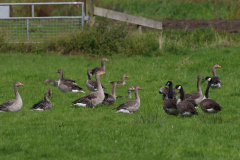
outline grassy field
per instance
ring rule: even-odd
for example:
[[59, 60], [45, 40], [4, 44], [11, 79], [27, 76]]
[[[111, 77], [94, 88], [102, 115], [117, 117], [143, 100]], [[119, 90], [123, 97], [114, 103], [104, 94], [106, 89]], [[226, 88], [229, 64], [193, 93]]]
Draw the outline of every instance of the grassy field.
[[[131, 57], [107, 57], [110, 61], [106, 63], [106, 74], [101, 76], [101, 82], [107, 88], [106, 92], [111, 94], [111, 86], [108, 81], [121, 79], [122, 74], [126, 73], [129, 77], [124, 86], [117, 86], [116, 95], [127, 95], [127, 87], [139, 85], [144, 89], [139, 91], [141, 102], [140, 110], [133, 114], [117, 114], [112, 109], [129, 99], [117, 99], [114, 105], [108, 106], [101, 105], [96, 108], [81, 108], [71, 106], [71, 102], [85, 94], [81, 93], [62, 93], [57, 87], [53, 87], [53, 109], [41, 112], [30, 111], [30, 106], [43, 98], [51, 85], [44, 86], [44, 80], [48, 78], [56, 79], [60, 77], [55, 71], [60, 68], [64, 70], [64, 77], [76, 80], [79, 85], [85, 89], [86, 93], [90, 93], [85, 85], [87, 79], [86, 70], [100, 65], [101, 57], [91, 58], [79, 56], [66, 56], [55, 54], [0, 54], [1, 62], [1, 72], [0, 103], [14, 98], [13, 85], [17, 80], [25, 85], [18, 88], [24, 104], [22, 109], [16, 113], [0, 113], [0, 129], [0, 155], [1, 159], [148, 159], [157, 159], [161, 158], [168, 159], [239, 159], [239, 127], [240, 123], [238, 106], [239, 100], [239, 92], [238, 79], [240, 75], [238, 71], [239, 63], [239, 46], [225, 49], [198, 49], [187, 55], [164, 55], [157, 57], [143, 57], [139, 56]], [[198, 108], [199, 115], [188, 118], [169, 116], [162, 110], [163, 100], [158, 91], [160, 87], [165, 85], [168, 80], [172, 81], [174, 85], [181, 84], [187, 93], [196, 91], [197, 74], [203, 77], [212, 75], [211, 66], [216, 63], [223, 67], [216, 70], [223, 83], [221, 89], [210, 90], [209, 97], [214, 99], [224, 108], [222, 112], [214, 115], [206, 115]], [[200, 83], [204, 93], [207, 83]]]

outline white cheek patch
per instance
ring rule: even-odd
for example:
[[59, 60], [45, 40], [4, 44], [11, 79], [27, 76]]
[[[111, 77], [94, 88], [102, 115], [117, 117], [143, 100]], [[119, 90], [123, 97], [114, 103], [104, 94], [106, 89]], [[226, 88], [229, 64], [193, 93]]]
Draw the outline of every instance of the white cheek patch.
[[179, 91], [181, 88], [181, 86], [179, 86], [178, 89]]
[[208, 78], [207, 81], [211, 81], [211, 78]]

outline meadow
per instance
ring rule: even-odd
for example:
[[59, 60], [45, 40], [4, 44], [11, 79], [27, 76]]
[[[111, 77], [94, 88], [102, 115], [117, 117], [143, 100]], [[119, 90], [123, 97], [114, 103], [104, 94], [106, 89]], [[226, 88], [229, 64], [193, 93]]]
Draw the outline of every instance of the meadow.
[[[76, 80], [79, 86], [89, 93], [85, 85], [87, 78], [86, 70], [100, 65], [100, 57], [93, 57], [51, 54], [31, 54], [27, 53], [11, 54], [0, 54], [1, 64], [1, 72], [0, 103], [14, 98], [13, 85], [17, 80], [25, 85], [18, 87], [24, 105], [18, 113], [0, 113], [1, 128], [0, 133], [0, 157], [6, 159], [145, 159], [149, 158], [154, 159], [162, 158], [167, 159], [239, 159], [239, 124], [240, 126], [238, 103], [239, 90], [238, 81], [240, 75], [238, 71], [239, 63], [239, 47], [232, 47], [223, 49], [216, 49], [212, 48], [198, 49], [187, 55], [179, 55], [167, 54], [157, 57], [146, 57], [142, 56], [126, 57], [117, 56], [105, 57], [110, 60], [106, 64], [106, 73], [101, 76], [101, 83], [108, 89], [104, 92], [111, 93], [111, 86], [108, 81], [121, 79], [122, 73], [129, 75], [124, 86], [117, 86], [116, 95], [127, 95], [127, 87], [139, 85], [144, 89], [139, 91], [141, 102], [140, 110], [132, 114], [115, 113], [112, 109], [130, 99], [126, 98], [117, 99], [114, 105], [108, 106], [101, 105], [96, 108], [84, 108], [71, 106], [71, 102], [85, 94], [81, 93], [63, 93], [56, 87], [50, 85], [44, 86], [44, 80], [48, 78], [56, 79], [60, 76], [56, 72], [59, 68], [63, 69], [64, 77]], [[162, 109], [163, 102], [162, 97], [158, 92], [159, 88], [165, 85], [168, 80], [172, 81], [174, 86], [180, 83], [187, 93], [196, 91], [197, 75], [203, 77], [212, 75], [211, 66], [216, 63], [222, 66], [216, 70], [217, 75], [222, 79], [222, 89], [210, 90], [209, 96], [216, 101], [223, 107], [222, 111], [214, 115], [207, 115], [198, 108], [199, 115], [188, 118], [169, 116]], [[49, 87], [53, 87], [53, 95], [51, 99], [54, 109], [40, 112], [30, 110], [31, 105], [42, 99]], [[200, 84], [204, 94], [207, 84], [204, 82]]]

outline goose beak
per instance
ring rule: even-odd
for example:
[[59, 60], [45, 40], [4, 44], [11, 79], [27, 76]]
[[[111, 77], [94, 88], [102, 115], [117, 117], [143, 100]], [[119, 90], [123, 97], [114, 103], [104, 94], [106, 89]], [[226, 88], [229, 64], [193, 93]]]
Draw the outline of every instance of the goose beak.
[[109, 61], [107, 58], [106, 61]]
[[129, 76], [126, 76], [126, 78], [129, 78]]
[[46, 83], [43, 84], [46, 85]]
[[58, 71], [55, 72], [58, 73]]
[[220, 65], [216, 66], [220, 68], [221, 66]]
[[20, 83], [20, 86], [23, 86], [25, 84]]
[[101, 75], [105, 74], [105, 72], [101, 72]]
[[135, 90], [135, 88], [132, 89]]

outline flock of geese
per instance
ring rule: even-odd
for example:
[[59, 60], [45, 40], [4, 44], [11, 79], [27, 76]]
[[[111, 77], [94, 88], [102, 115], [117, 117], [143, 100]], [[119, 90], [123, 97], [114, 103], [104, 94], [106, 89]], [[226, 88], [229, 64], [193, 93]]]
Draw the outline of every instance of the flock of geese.
[[[122, 81], [108, 81], [113, 85], [112, 90], [112, 94], [105, 93], [104, 90], [106, 88], [101, 85], [100, 78], [101, 75], [105, 74], [105, 66], [104, 62], [109, 60], [105, 58], [102, 58], [101, 63], [101, 67], [96, 67], [91, 70], [87, 69], [88, 80], [87, 78], [86, 87], [92, 92], [72, 102], [72, 106], [73, 105], [84, 107], [90, 107], [94, 108], [96, 106], [100, 104], [109, 105], [113, 104], [116, 100], [117, 97], [115, 93], [116, 86], [121, 85], [125, 85], [125, 78], [129, 77], [125, 74], [122, 75]], [[68, 79], [63, 78], [63, 70], [59, 68], [56, 72], [60, 74], [60, 78], [56, 79], [55, 81], [51, 79], [45, 79], [45, 86], [49, 83], [53, 86], [58, 86], [59, 90], [66, 93], [75, 92], [81, 92], [85, 93], [83, 89], [77, 85], [74, 80]], [[131, 98], [131, 92], [135, 90], [135, 94], [136, 98], [133, 100], [127, 101], [119, 105], [116, 109], [116, 113], [120, 112], [125, 113], [132, 113], [138, 110], [140, 106], [140, 99], [138, 94], [138, 90], [143, 90], [139, 85], [135, 87], [131, 86], [128, 89], [128, 97]], [[10, 100], [0, 105], [0, 112], [18, 112], [22, 108], [23, 104], [21, 97], [18, 91], [18, 87], [24, 85], [17, 81], [14, 85], [14, 90], [16, 99]], [[49, 88], [48, 92], [44, 94], [44, 99], [32, 105], [31, 110], [41, 110], [41, 111], [53, 108], [53, 105], [49, 98], [52, 97], [52, 88]], [[92, 80], [90, 76], [95, 76], [97, 80]], [[123, 96], [117, 96], [120, 98]]]
[[[199, 74], [197, 77], [197, 92], [185, 94], [183, 86], [177, 84], [174, 89], [171, 81], [169, 81], [165, 84], [169, 87], [162, 87], [159, 89], [159, 93], [164, 95], [162, 97], [164, 101], [163, 106], [164, 111], [169, 115], [173, 115], [178, 116], [180, 113], [183, 117], [187, 116], [198, 115], [197, 108], [199, 103], [203, 112], [208, 113], [216, 113], [222, 110], [222, 107], [214, 100], [209, 98], [209, 95], [208, 95], [210, 87], [215, 88], [221, 88], [221, 80], [217, 77], [215, 68], [222, 67], [216, 64], [212, 66], [213, 77], [207, 77], [202, 80], [208, 81], [208, 85], [205, 92], [204, 97], [200, 85], [201, 78]], [[100, 76], [105, 74], [105, 67], [104, 62], [108, 61], [108, 59], [102, 57], [101, 63], [101, 67], [96, 67], [91, 70], [89, 68], [87, 71], [88, 78], [86, 83], [86, 87], [92, 92], [81, 97], [72, 102], [72, 106], [73, 105], [84, 107], [94, 107], [100, 104], [111, 105], [115, 103], [117, 97], [115, 93], [116, 87], [119, 85], [125, 85], [125, 78], [129, 77], [125, 74], [122, 75], [122, 81], [108, 81], [113, 85], [112, 90], [112, 95], [104, 92], [105, 87], [103, 87], [100, 81]], [[81, 92], [85, 93], [83, 89], [77, 85], [74, 80], [68, 79], [63, 78], [63, 70], [59, 68], [56, 72], [60, 74], [60, 78], [56, 79], [55, 81], [51, 79], [45, 79], [45, 86], [49, 83], [53, 86], [58, 86], [59, 90], [66, 93], [73, 92]], [[128, 89], [128, 97], [131, 98], [131, 92], [135, 90], [135, 100], [130, 100], [123, 103], [119, 105], [116, 109], [116, 113], [120, 112], [125, 113], [131, 113], [135, 112], [139, 109], [140, 105], [140, 98], [137, 91], [142, 89], [138, 84], [136, 87], [130, 86]], [[14, 85], [14, 90], [16, 99], [10, 100], [0, 105], [0, 112], [18, 112], [22, 108], [23, 104], [21, 97], [18, 91], [18, 87], [24, 85], [17, 81]], [[52, 88], [49, 88], [48, 92], [44, 94], [44, 99], [32, 105], [31, 110], [41, 110], [52, 109], [53, 105], [49, 98], [52, 97]], [[92, 80], [90, 76], [95, 76], [97, 80]], [[178, 100], [178, 93], [180, 93], [180, 97]], [[124, 96], [118, 96], [120, 98]], [[177, 92], [174, 90], [178, 90]]]
[[[208, 113], [216, 113], [222, 110], [222, 107], [214, 100], [209, 98], [209, 95], [208, 95], [210, 87], [215, 88], [221, 88], [221, 81], [219, 77], [216, 74], [215, 68], [222, 67], [217, 64], [214, 64], [212, 68], [213, 76], [214, 77], [207, 77], [202, 80], [204, 80], [208, 81], [208, 85], [205, 92], [205, 94], [203, 97], [202, 91], [200, 85], [200, 81], [201, 79], [199, 74], [197, 77], [197, 92], [196, 92], [185, 94], [183, 87], [180, 85], [176, 85], [174, 89], [171, 81], [169, 81], [165, 84], [169, 87], [168, 88], [164, 87], [159, 88], [159, 93], [164, 95], [163, 96], [163, 101], [164, 99], [163, 107], [164, 111], [169, 115], [179, 116], [177, 115], [181, 114], [183, 118], [184, 117], [187, 116], [198, 115], [197, 108], [198, 104], [200, 104], [200, 106], [203, 112]], [[178, 93], [180, 93], [180, 97], [178, 100]], [[178, 92], [177, 92], [172, 89], [178, 90]]]

